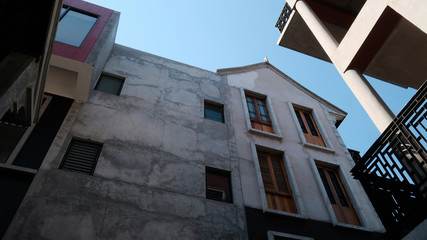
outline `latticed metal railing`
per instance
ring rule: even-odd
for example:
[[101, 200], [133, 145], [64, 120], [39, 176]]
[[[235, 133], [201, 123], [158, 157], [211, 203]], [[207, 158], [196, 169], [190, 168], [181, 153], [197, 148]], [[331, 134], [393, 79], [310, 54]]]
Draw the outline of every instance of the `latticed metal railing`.
[[393, 121], [380, 137], [365, 154], [352, 170], [353, 176], [361, 182], [390, 236], [400, 238], [419, 224], [427, 217], [427, 154], [426, 150], [427, 146], [427, 81]]
[[277, 27], [278, 28], [280, 32], [282, 32], [289, 18], [292, 11], [292, 10], [288, 4], [289, 3], [285, 3], [285, 5], [281, 13], [279, 18], [276, 23], [275, 27]]

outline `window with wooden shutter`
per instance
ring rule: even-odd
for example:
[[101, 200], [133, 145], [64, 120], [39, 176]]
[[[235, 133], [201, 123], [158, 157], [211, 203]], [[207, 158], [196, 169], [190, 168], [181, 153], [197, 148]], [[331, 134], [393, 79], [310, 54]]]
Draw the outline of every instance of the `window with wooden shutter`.
[[263, 182], [267, 203], [269, 208], [293, 213], [297, 213], [297, 209], [293, 198], [291, 189], [287, 177], [282, 155], [277, 155], [261, 151], [257, 151], [258, 159]]
[[97, 161], [103, 144], [83, 140], [77, 139], [72, 139], [66, 154], [65, 155], [62, 163], [59, 169], [75, 172], [87, 174], [91, 175], [94, 171]]
[[330, 202], [333, 208], [335, 214], [337, 218], [338, 222], [360, 226], [360, 223], [346, 192], [337, 173], [334, 169], [328, 168], [321, 166], [317, 166], [318, 171], [321, 179], [324, 186]]
[[326, 147], [325, 143], [324, 142], [316, 125], [312, 115], [311, 112], [304, 110], [299, 109], [295, 109], [295, 114], [302, 131], [307, 142], [310, 143], [321, 146]]
[[250, 118], [252, 128], [258, 129], [264, 131], [272, 133], [274, 133], [273, 127], [271, 121], [265, 98], [261, 98], [254, 96], [246, 94], [246, 101]]
[[225, 202], [232, 203], [231, 185], [230, 178], [230, 172], [213, 168], [206, 167], [206, 198], [208, 199]]

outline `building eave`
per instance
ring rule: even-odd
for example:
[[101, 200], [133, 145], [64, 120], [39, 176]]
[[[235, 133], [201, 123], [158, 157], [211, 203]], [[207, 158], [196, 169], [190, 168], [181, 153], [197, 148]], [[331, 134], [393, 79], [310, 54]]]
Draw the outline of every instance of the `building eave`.
[[268, 62], [263, 62], [244, 66], [240, 67], [229, 68], [219, 69], [216, 72], [217, 74], [224, 75], [236, 74], [243, 73], [260, 69], [265, 68], [269, 68], [284, 79], [285, 79], [299, 89], [305, 93], [328, 107], [334, 111], [334, 115], [337, 121], [343, 121], [346, 116], [347, 116], [347, 112], [334, 105], [316, 94], [303, 86], [284, 73], [274, 66]]

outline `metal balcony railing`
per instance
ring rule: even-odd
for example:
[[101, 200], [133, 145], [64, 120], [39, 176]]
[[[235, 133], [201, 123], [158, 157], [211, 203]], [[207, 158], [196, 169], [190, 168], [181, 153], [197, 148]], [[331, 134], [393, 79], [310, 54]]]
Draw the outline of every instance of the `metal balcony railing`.
[[427, 217], [427, 154], [426, 150], [427, 144], [427, 81], [404, 108], [351, 171], [354, 177], [361, 182], [385, 227], [390, 237], [395, 238], [401, 238], [409, 232]]
[[280, 32], [282, 32], [289, 18], [292, 11], [292, 10], [288, 4], [289, 3], [285, 3], [285, 5], [281, 13], [279, 18], [276, 23], [275, 27], [277, 27], [278, 28]]

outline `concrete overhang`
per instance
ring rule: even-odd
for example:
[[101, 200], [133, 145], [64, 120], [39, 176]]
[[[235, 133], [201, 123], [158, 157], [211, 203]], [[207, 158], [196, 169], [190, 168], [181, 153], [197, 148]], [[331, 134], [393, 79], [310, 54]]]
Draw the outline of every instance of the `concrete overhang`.
[[[366, 0], [304, 0], [315, 13], [329, 31], [333, 38], [339, 43], [344, 37], [347, 31], [350, 27], [358, 13], [364, 4]], [[292, 10], [291, 14], [285, 26], [277, 43], [279, 45], [325, 61], [332, 62], [329, 58], [298, 12], [295, 9], [296, 0], [288, 0], [287, 2]]]
[[416, 89], [420, 88], [427, 79], [427, 34], [423, 32], [418, 28], [404, 18], [401, 18], [398, 22], [395, 27], [379, 49], [365, 69], [364, 73], [375, 78], [406, 88], [411, 87]]
[[[343, 70], [355, 68], [367, 75], [403, 87], [410, 87], [418, 89], [427, 79], [427, 34], [386, 5], [381, 8], [377, 8], [375, 12], [376, 16], [367, 16], [373, 13], [372, 8], [367, 9], [373, 2], [368, 2], [367, 6], [363, 6], [357, 16], [348, 29], [339, 25], [339, 21], [335, 20], [324, 21], [324, 16], [319, 16], [325, 26], [338, 43], [342, 43], [334, 57], [345, 65], [339, 67]], [[283, 30], [277, 43], [280, 46], [329, 62], [331, 61], [298, 12], [293, 10]], [[334, 1], [314, 1], [306, 0], [317, 14], [321, 15], [318, 7], [319, 3], [334, 7], [332, 11], [340, 10], [338, 6], [334, 6]], [[355, 38], [360, 38], [361, 33], [367, 33], [361, 41]], [[369, 20], [372, 24], [365, 24]], [[349, 10], [343, 14], [349, 14]]]
[[304, 21], [300, 15], [297, 11], [293, 10], [286, 25], [281, 34], [277, 43], [280, 46], [285, 47], [290, 49], [328, 62], [332, 62], [331, 61], [317, 40]]
[[30, 125], [38, 121], [39, 117], [39, 111], [42, 104], [44, 85], [49, 61], [62, 6], [62, 0], [31, 1], [29, 0], [18, 0], [14, 1], [1, 1], [0, 6], [0, 16], [2, 27], [2, 42], [0, 49], [0, 116], [4, 116], [7, 112], [16, 118], [18, 109], [25, 109], [25, 122], [20, 117], [19, 124]]
[[66, 97], [74, 99], [78, 101], [85, 102], [88, 100], [91, 84], [91, 80], [93, 69], [93, 65], [71, 59], [55, 55], [52, 55], [50, 63], [49, 71], [47, 77], [45, 88], [45, 92], [46, 92]]

